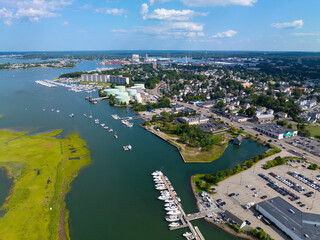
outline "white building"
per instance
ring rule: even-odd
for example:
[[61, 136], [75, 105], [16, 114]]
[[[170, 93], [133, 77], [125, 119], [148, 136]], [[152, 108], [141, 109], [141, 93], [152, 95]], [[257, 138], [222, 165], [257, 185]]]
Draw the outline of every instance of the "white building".
[[139, 54], [132, 54], [132, 62], [140, 62], [140, 58]]
[[102, 82], [113, 83], [123, 85], [129, 84], [129, 78], [127, 77], [118, 76], [108, 75], [89, 74], [88, 74], [82, 74], [81, 77], [81, 81], [90, 82]]

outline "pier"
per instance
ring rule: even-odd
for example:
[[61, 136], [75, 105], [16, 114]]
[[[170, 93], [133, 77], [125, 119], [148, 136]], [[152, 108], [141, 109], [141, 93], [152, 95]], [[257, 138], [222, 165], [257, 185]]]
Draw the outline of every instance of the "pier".
[[196, 240], [205, 240], [200, 231], [197, 227], [194, 227], [190, 221], [196, 219], [202, 218], [206, 216], [207, 213], [204, 212], [200, 213], [190, 214], [187, 216], [182, 207], [182, 204], [177, 200], [176, 196], [172, 190], [171, 190], [170, 186], [167, 181], [164, 175], [162, 174], [161, 173], [161, 178], [175, 203], [181, 213], [181, 215], [180, 219], [182, 223], [183, 224], [177, 227], [171, 227], [170, 230], [174, 230], [183, 228], [188, 227]]

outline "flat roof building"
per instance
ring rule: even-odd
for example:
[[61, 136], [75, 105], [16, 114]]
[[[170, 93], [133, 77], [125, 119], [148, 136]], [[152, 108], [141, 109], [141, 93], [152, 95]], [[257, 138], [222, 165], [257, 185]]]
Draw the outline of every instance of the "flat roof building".
[[275, 139], [280, 139], [296, 136], [298, 133], [299, 132], [292, 129], [286, 128], [273, 123], [268, 123], [270, 124], [265, 124], [255, 127], [255, 131], [256, 130], [270, 137], [277, 138]]
[[261, 123], [268, 122], [274, 120], [274, 115], [272, 114], [260, 114], [255, 116], [252, 118], [256, 121], [261, 122], [259, 123], [263, 122]]
[[275, 198], [256, 204], [256, 209], [263, 215], [294, 240], [304, 240], [308, 239], [311, 240], [320, 240], [320, 214], [306, 213], [301, 211], [280, 197], [275, 197]]
[[183, 117], [179, 118], [182, 119], [180, 120], [186, 122], [190, 125], [195, 125], [203, 123], [207, 123], [209, 120], [210, 119], [201, 115], [194, 115], [196, 116]]
[[129, 84], [129, 78], [127, 77], [117, 76], [109, 75], [91, 74], [82, 74], [81, 77], [81, 81], [90, 82], [105, 82], [118, 84], [123, 85]]

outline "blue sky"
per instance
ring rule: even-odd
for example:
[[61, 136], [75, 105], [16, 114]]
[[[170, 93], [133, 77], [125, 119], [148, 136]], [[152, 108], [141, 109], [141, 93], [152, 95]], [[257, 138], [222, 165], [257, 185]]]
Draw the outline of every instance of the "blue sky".
[[98, 0], [47, 0], [0, 0], [0, 51], [91, 50], [239, 50], [282, 51], [320, 51], [320, 0], [315, 0]]

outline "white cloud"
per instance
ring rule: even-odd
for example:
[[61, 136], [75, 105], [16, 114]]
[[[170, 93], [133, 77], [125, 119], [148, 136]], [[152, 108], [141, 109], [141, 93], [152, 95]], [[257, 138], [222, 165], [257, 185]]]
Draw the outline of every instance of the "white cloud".
[[96, 12], [101, 13], [105, 13], [103, 14], [118, 16], [122, 15], [126, 13], [126, 10], [125, 9], [113, 8], [99, 8], [101, 9], [96, 9]]
[[313, 33], [293, 33], [289, 35], [298, 36], [320, 36], [320, 32], [315, 32]]
[[152, 5], [156, 4], [160, 4], [171, 1], [172, 0], [149, 0], [149, 4]]
[[5, 8], [1, 8], [3, 9], [0, 9], [0, 19], [3, 19], [5, 24], [7, 25], [11, 25], [12, 24], [12, 20], [11, 20], [13, 16], [13, 15], [12, 11], [9, 10]]
[[169, 9], [159, 8], [161, 9], [156, 9], [151, 13], [147, 15], [147, 14], [143, 16], [143, 19], [154, 19], [158, 20], [181, 21], [186, 21], [193, 17], [197, 15], [202, 16], [206, 16], [209, 14], [207, 13], [202, 13], [196, 12], [192, 10], [181, 10]]
[[13, 19], [21, 19], [29, 21], [36, 22], [43, 18], [47, 18], [56, 17], [60, 16], [60, 14], [54, 12], [62, 8], [62, 7], [70, 5], [71, 3], [70, 1], [60, 0], [54, 0], [50, 1], [42, 0], [33, 0], [19, 1], [11, 0], [13, 1], [5, 0], [0, 0], [0, 4], [1, 3], [7, 7], [0, 9], [0, 18], [4, 19], [4, 23], [10, 25]]
[[146, 15], [149, 11], [149, 7], [147, 3], [143, 3], [141, 6], [140, 13], [142, 15]]
[[274, 22], [271, 26], [278, 29], [287, 28], [287, 29], [290, 28], [302, 28], [304, 23], [303, 20], [296, 20], [292, 22], [275, 23]]
[[204, 35], [203, 31], [204, 27], [204, 25], [199, 23], [189, 22], [167, 22], [156, 25], [148, 26], [138, 26], [131, 30], [119, 29], [111, 30], [115, 34], [138, 34], [149, 35], [153, 36], [157, 38], [175, 38], [179, 39], [184, 38], [190, 38], [203, 37]]
[[188, 6], [221, 6], [234, 5], [247, 6], [251, 6], [259, 0], [179, 0], [183, 3]]
[[218, 33], [214, 35], [213, 34], [213, 38], [229, 38], [234, 36], [238, 33], [236, 31], [232, 30], [228, 30], [228, 31], [220, 33]]

